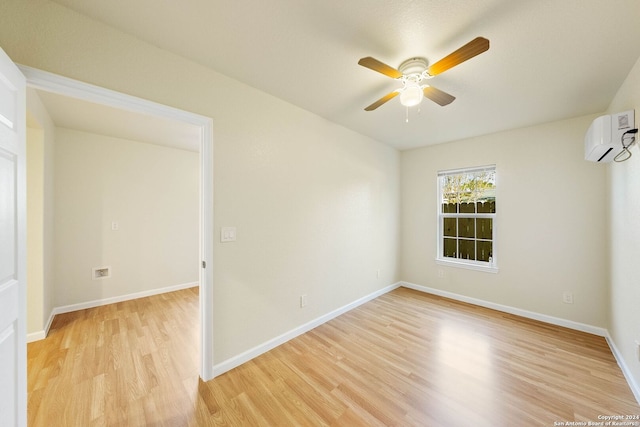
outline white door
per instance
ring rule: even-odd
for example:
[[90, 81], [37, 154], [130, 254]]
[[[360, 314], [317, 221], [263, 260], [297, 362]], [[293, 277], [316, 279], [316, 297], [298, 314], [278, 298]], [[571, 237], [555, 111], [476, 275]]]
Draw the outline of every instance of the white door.
[[25, 127], [26, 106], [25, 101], [25, 78], [6, 54], [0, 48], [0, 426], [26, 426], [26, 404], [27, 400], [26, 381], [26, 222]]

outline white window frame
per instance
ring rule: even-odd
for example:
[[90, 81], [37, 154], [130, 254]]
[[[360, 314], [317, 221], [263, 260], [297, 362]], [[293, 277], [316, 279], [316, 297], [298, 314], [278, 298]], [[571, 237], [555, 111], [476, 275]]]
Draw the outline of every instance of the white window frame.
[[[488, 166], [473, 167], [451, 170], [438, 171], [436, 183], [437, 187], [437, 247], [436, 264], [475, 270], [493, 273], [498, 273], [497, 238], [497, 201], [496, 204], [496, 213], [446, 213], [442, 212], [442, 179], [445, 176], [486, 171], [494, 171], [496, 179], [496, 190], [498, 187], [498, 177], [496, 165], [486, 165]], [[489, 262], [447, 257], [444, 256], [444, 218], [491, 218], [493, 223], [492, 238], [492, 260]]]

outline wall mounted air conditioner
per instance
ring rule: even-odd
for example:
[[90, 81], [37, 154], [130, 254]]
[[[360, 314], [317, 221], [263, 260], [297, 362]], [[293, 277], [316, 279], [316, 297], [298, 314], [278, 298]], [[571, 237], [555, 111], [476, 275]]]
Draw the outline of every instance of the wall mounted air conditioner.
[[627, 131], [634, 128], [634, 109], [616, 114], [600, 116], [593, 121], [588, 130], [584, 140], [585, 160], [604, 163], [612, 161], [616, 155], [620, 153], [623, 147], [621, 140], [623, 134]]

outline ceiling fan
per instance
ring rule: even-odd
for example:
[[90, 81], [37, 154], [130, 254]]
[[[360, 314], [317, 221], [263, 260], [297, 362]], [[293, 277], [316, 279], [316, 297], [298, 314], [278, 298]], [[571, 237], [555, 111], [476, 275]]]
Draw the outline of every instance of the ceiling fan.
[[364, 111], [372, 111], [400, 94], [400, 101], [403, 106], [409, 107], [419, 105], [424, 96], [442, 106], [450, 104], [456, 97], [427, 84], [423, 84], [423, 81], [431, 78], [484, 52], [489, 49], [489, 39], [478, 37], [429, 67], [425, 58], [411, 58], [405, 61], [396, 69], [372, 57], [366, 57], [359, 60], [358, 64], [402, 82], [402, 87], [393, 91], [366, 107]]

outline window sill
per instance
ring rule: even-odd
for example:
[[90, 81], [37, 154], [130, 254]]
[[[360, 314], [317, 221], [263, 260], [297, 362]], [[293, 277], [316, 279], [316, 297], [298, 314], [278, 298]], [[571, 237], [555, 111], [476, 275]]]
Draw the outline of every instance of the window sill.
[[475, 263], [452, 260], [448, 259], [436, 258], [436, 263], [440, 265], [444, 265], [453, 267], [473, 270], [496, 274], [500, 271], [495, 263], [491, 264], [487, 263]]

